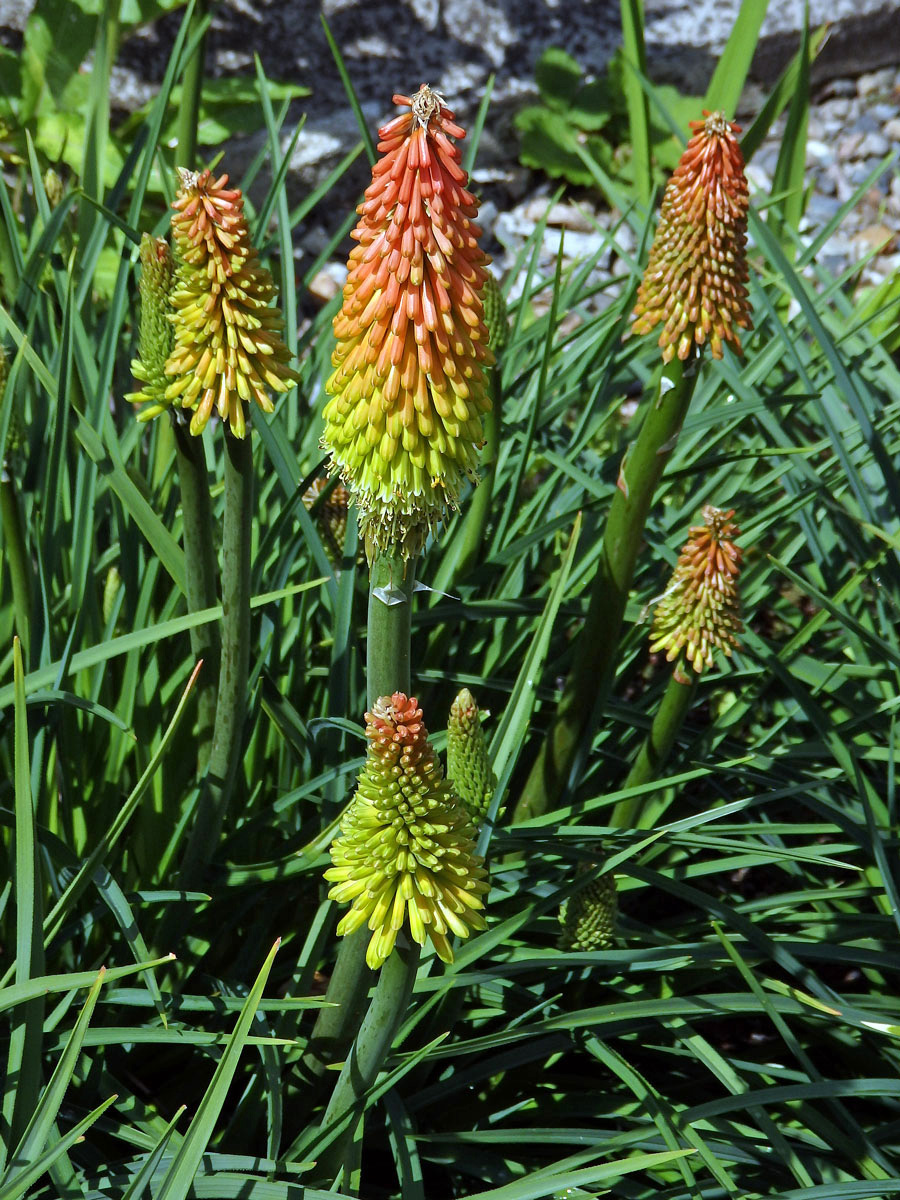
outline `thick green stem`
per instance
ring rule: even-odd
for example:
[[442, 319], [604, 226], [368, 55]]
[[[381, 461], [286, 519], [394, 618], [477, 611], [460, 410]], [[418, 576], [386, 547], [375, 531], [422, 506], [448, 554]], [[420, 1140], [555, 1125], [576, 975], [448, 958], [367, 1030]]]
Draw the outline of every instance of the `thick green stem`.
[[[649, 732], [627, 776], [623, 790], [640, 786], [657, 778], [670, 753], [690, 705], [695, 689], [697, 678], [693, 671], [684, 672], [680, 665], [676, 665], [655, 715]], [[613, 812], [611, 823], [616, 828], [639, 828], [645, 811], [648, 797], [643, 794], [619, 801]]]
[[222, 584], [223, 606], [222, 645], [213, 737], [207, 772], [201, 787], [196, 820], [187, 849], [182, 877], [183, 885], [192, 886], [202, 878], [215, 851], [225, 819], [240, 759], [241, 743], [246, 712], [250, 641], [250, 569], [253, 492], [251, 436], [239, 440], [226, 426], [224, 430], [225, 450]]
[[[205, 62], [206, 33], [204, 33], [185, 68], [182, 83], [182, 97], [178, 120], [176, 165], [194, 170], [197, 147], [197, 135]], [[209, 11], [209, 0], [197, 0], [193, 13], [189, 38], [205, 21]]]
[[502, 392], [499, 366], [490, 370], [491, 409], [484, 418], [485, 444], [481, 458], [484, 471], [481, 481], [474, 491], [463, 531], [463, 542], [455, 572], [455, 579], [461, 579], [476, 566], [482, 555], [493, 498], [502, 420]]
[[677, 360], [664, 367], [635, 443], [628, 449], [621, 464], [617, 486], [607, 520], [601, 556], [593, 583], [587, 616], [573, 653], [573, 665], [556, 712], [516, 807], [513, 821], [522, 822], [554, 808], [566, 784], [580, 743], [592, 727], [607, 700], [612, 684], [620, 635], [646, 519], [657, 486], [688, 409], [697, 376], [696, 363], [686, 368]]
[[[372, 1000], [330, 1100], [322, 1124], [324, 1128], [346, 1117], [361, 1100], [367, 1090], [372, 1087], [387, 1056], [400, 1023], [405, 1014], [415, 981], [419, 958], [419, 947], [404, 937], [398, 939], [397, 946], [381, 969]], [[343, 1164], [345, 1168], [343, 1191], [348, 1181], [347, 1156], [361, 1110], [350, 1121], [346, 1130], [327, 1147], [317, 1160], [317, 1173], [320, 1180], [331, 1182]]]
[[[213, 524], [206, 465], [202, 439], [191, 435], [184, 424], [175, 422], [174, 435], [183, 517], [183, 530], [188, 610], [192, 613], [218, 604], [217, 566], [213, 537]], [[197, 722], [196, 741], [198, 778], [204, 772], [209, 761], [216, 707], [219, 640], [217, 624], [208, 622], [190, 630], [191, 651], [195, 659], [203, 659], [204, 664], [197, 682]]]
[[399, 691], [408, 694], [410, 689], [410, 649], [412, 598], [415, 582], [414, 575], [415, 561], [380, 553], [371, 566], [367, 632], [367, 705], [371, 708], [377, 698]]
[[15, 627], [27, 661], [31, 649], [30, 634], [32, 607], [32, 576], [25, 536], [24, 524], [15, 484], [4, 466], [0, 472], [0, 515], [2, 522], [4, 550], [9, 568], [12, 587]]
[[[414, 561], [379, 553], [371, 567], [367, 641], [367, 704], [370, 708], [378, 697], [400, 691], [408, 694], [410, 689], [410, 641], [412, 596], [414, 588]], [[326, 996], [335, 1007], [320, 1010], [300, 1068], [300, 1073], [311, 1094], [313, 1085], [329, 1065], [344, 1058], [359, 1028], [366, 999], [374, 974], [364, 962], [370, 932], [364, 927], [342, 939]]]

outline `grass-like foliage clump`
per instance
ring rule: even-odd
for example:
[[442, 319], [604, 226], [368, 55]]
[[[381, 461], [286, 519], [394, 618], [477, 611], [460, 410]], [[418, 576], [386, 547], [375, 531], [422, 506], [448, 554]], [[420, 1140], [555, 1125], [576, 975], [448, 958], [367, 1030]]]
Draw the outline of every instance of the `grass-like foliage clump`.
[[[801, 239], [803, 148], [812, 35], [739, 142], [748, 160], [779, 112], [789, 112], [774, 196], [749, 195], [747, 320], [739, 333], [663, 361], [656, 337], [629, 333], [657, 221], [661, 97], [645, 79], [640, 21], [626, 4], [623, 81], [630, 168], [613, 176], [576, 137], [568, 149], [617, 213], [595, 258], [542, 269], [539, 227], [503, 287], [481, 287], [475, 200], [466, 194], [446, 221], [409, 219], [409, 245], [372, 227], [398, 259], [364, 294], [373, 320], [341, 318], [342, 355], [391, 329], [410, 387], [380, 387], [378, 354], [357, 353], [377, 396], [378, 470], [422, 485], [401, 454], [450, 461], [427, 397], [476, 395], [457, 432], [483, 444], [473, 489], [467, 441], [450, 495], [408, 533], [378, 514], [367, 565], [344, 460], [329, 480], [321, 441], [340, 296], [297, 332], [310, 272], [296, 278], [291, 244], [369, 141], [294, 209], [287, 200], [286, 161], [303, 128], [285, 126], [292, 89], [272, 88], [261, 72], [240, 93], [264, 121], [268, 144], [241, 179], [196, 150], [196, 122], [212, 111], [202, 72], [203, 11], [186, 12], [157, 98], [107, 139], [114, 28], [82, 12], [70, 57], [94, 47], [93, 70], [40, 107], [27, 87], [8, 115], [11, 142], [0, 183], [0, 456], [0, 1200], [222, 1200], [539, 1198], [868, 1200], [900, 1191], [900, 885], [896, 775], [900, 681], [900, 371], [895, 357], [900, 281], [861, 293], [856, 274], [833, 279], [816, 258], [833, 227]], [[422, 171], [439, 121], [442, 171], [462, 191], [472, 153], [433, 92], [402, 126], [396, 207], [405, 169]], [[728, 130], [762, 15], [747, 2], [704, 101], [706, 130]], [[177, 165], [203, 179], [222, 286], [210, 290], [185, 252], [200, 235], [182, 215], [170, 242]], [[413, 261], [407, 332], [378, 292]], [[139, 249], [160, 264], [154, 320], [141, 327]], [[60, 167], [45, 122], [83, 115]], [[321, 259], [345, 257], [352, 212]], [[397, 393], [417, 420], [414, 438], [390, 408]], [[479, 267], [457, 283], [454, 243]], [[691, 132], [680, 116], [668, 124], [679, 155]], [[32, 29], [22, 70], [43, 53]], [[415, 230], [436, 242], [416, 259]], [[428, 352], [447, 375], [437, 393]], [[130, 395], [156, 406], [142, 422]]]

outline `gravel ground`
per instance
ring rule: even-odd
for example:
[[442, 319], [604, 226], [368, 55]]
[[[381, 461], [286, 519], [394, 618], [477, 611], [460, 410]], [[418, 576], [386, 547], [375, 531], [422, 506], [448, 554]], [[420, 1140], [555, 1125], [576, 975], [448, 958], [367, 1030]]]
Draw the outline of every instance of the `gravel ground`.
[[[252, 51], [259, 51], [269, 75], [313, 85], [312, 95], [295, 107], [309, 115], [291, 162], [288, 187], [294, 203], [306, 195], [359, 137], [317, 20], [323, 9], [344, 53], [371, 128], [390, 114], [385, 105], [386, 79], [426, 79], [445, 94], [468, 124], [489, 72], [498, 76], [474, 178], [496, 273], [503, 277], [542, 216], [556, 184], [518, 165], [512, 115], [533, 93], [533, 64], [546, 44], [563, 45], [583, 62], [599, 67], [618, 41], [619, 4], [608, 0], [369, 0], [228, 0], [215, 6], [207, 60], [214, 74], [252, 73]], [[831, 21], [831, 34], [814, 67], [815, 92], [809, 126], [807, 177], [810, 193], [803, 234], [811, 239], [889, 155], [894, 161], [879, 173], [817, 257], [834, 275], [871, 256], [859, 272], [860, 283], [872, 284], [900, 268], [900, 69], [900, 0], [810, 0], [811, 22]], [[654, 77], [677, 77], [690, 90], [701, 93], [741, 0], [645, 0], [648, 58]], [[176, 12], [140, 30], [125, 43], [114, 73], [113, 94], [120, 114], [150, 99], [163, 72], [180, 15]], [[588, 191], [576, 191], [551, 213], [542, 248], [542, 266], [551, 271], [563, 228], [567, 255], [586, 257], [605, 243], [601, 232], [617, 219]], [[368, 179], [361, 159], [296, 233], [297, 274], [306, 275]], [[802, 0], [771, 0], [754, 64], [757, 81], [745, 94], [749, 117], [766, 92], [759, 79], [771, 79], [793, 49], [803, 10]], [[748, 168], [752, 194], [761, 201], [769, 195], [784, 122], [775, 128]], [[0, 0], [0, 40], [18, 50], [30, 4], [25, 0]], [[344, 263], [334, 260], [320, 272], [304, 305], [307, 317], [343, 283]], [[262, 134], [229, 146], [226, 167], [238, 177], [262, 140]], [[625, 265], [606, 255], [599, 260], [603, 272], [624, 273]], [[867, 62], [896, 64], [856, 75]]]
[[[819, 87], [810, 110], [805, 181], [810, 193], [801, 233], [808, 244], [871, 175], [870, 185], [818, 253], [816, 260], [834, 276], [859, 263], [858, 287], [876, 284], [900, 268], [900, 69], [886, 68], [850, 79], [833, 80]], [[505, 279], [521, 250], [545, 214], [558, 184], [517, 165], [492, 165], [474, 170], [473, 185], [482, 197], [481, 217], [497, 277]], [[561, 235], [569, 263], [592, 257], [607, 244], [603, 231], [619, 220], [588, 190], [577, 190], [564, 202], [551, 206], [538, 263], [547, 276], [553, 273]], [[785, 118], [779, 120], [747, 169], [752, 198], [759, 204], [770, 196]], [[313, 283], [313, 294], [322, 302], [335, 294], [347, 274], [342, 260], [329, 263]], [[322, 249], [328, 232], [324, 225], [314, 225], [299, 238], [300, 268]], [[597, 278], [626, 274], [627, 264], [608, 250], [598, 258]], [[595, 311], [611, 303], [618, 289], [613, 287], [597, 294], [590, 303]], [[631, 232], [624, 224], [615, 235], [626, 253], [635, 249]], [[510, 294], [517, 295], [522, 278], [511, 281]]]

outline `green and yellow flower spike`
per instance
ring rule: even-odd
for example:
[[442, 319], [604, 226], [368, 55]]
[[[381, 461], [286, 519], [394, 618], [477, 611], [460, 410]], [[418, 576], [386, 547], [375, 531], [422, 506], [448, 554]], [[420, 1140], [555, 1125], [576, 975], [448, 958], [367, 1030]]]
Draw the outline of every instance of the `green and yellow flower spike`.
[[169, 382], [165, 395], [168, 402], [193, 410], [190, 429], [195, 436], [203, 431], [214, 409], [238, 439], [246, 436], [246, 405], [255, 402], [266, 412], [274, 411], [269, 392], [287, 392], [299, 379], [289, 365], [290, 354], [283, 340], [283, 322], [280, 310], [271, 305], [276, 293], [270, 272], [261, 265], [250, 239], [241, 190], [227, 187], [228, 175], [213, 178], [209, 169], [198, 174], [179, 168], [180, 185], [173, 206], [172, 228], [177, 260], [176, 278], [171, 300], [175, 345], [165, 367]]
[[496, 778], [491, 767], [477, 703], [468, 688], [463, 688], [452, 702], [447, 731], [447, 775], [473, 821], [479, 825], [485, 818], [496, 787]]
[[[563, 903], [560, 910], [559, 919], [562, 927], [558, 941], [559, 949], [567, 951], [590, 952], [609, 947], [614, 941], [618, 904], [615, 877], [610, 871], [593, 879]], [[580, 875], [597, 870], [597, 863], [582, 862], [576, 873]]]
[[174, 344], [173, 329], [169, 318], [170, 306], [169, 299], [174, 280], [174, 261], [167, 240], [144, 233], [141, 239], [139, 254], [141, 269], [139, 285], [140, 305], [138, 356], [131, 364], [132, 375], [142, 386], [139, 391], [126, 395], [127, 400], [144, 406], [138, 415], [138, 421], [147, 421], [166, 411], [172, 404], [166, 396], [169, 381], [166, 375], [166, 364]]
[[666, 363], [676, 354], [684, 361], [694, 347], [708, 342], [713, 356], [721, 359], [726, 340], [740, 354], [741, 348], [737, 328], [752, 329], [746, 286], [748, 275], [746, 245], [748, 191], [743, 158], [736, 136], [741, 127], [728, 122], [722, 113], [704, 114], [705, 120], [690, 122], [693, 134], [665, 190], [658, 227], [636, 302], [632, 331], [637, 334], [649, 333], [659, 322], [664, 325], [658, 341]]
[[413, 557], [456, 504], [465, 478], [475, 479], [478, 450], [483, 440], [481, 417], [490, 407], [485, 370], [493, 361], [483, 317], [482, 293], [487, 277], [487, 257], [478, 247], [477, 200], [469, 191], [458, 148], [450, 139], [465, 136], [440, 96], [424, 84], [414, 96], [394, 95], [393, 101], [410, 109], [379, 130], [379, 158], [361, 206], [341, 309], [333, 322], [337, 343], [332, 360], [335, 369], [325, 388], [332, 398], [325, 407], [323, 445], [359, 507], [361, 527], [370, 561], [377, 550]]
[[702, 510], [703, 524], [690, 529], [688, 539], [681, 552], [669, 586], [657, 604], [651, 634], [651, 651], [665, 650], [667, 659], [672, 662], [683, 653], [688, 664], [698, 673], [713, 664], [713, 652], [717, 648], [730, 657], [742, 627], [737, 583], [743, 552], [733, 541], [740, 531], [732, 521], [734, 510], [724, 510], [708, 505]]
[[416, 700], [400, 693], [379, 698], [366, 716], [367, 757], [354, 798], [341, 823], [340, 833], [331, 846], [332, 867], [324, 875], [333, 885], [328, 895], [338, 903], [352, 902], [349, 910], [336, 929], [343, 936], [367, 924], [372, 933], [365, 958], [370, 967], [377, 970], [392, 953], [398, 934], [407, 924], [412, 940], [423, 946], [427, 934], [443, 962], [454, 960], [448, 934], [464, 937], [485, 927], [482, 898], [489, 888], [481, 859], [475, 855], [472, 823], [443, 774], [429, 739]]

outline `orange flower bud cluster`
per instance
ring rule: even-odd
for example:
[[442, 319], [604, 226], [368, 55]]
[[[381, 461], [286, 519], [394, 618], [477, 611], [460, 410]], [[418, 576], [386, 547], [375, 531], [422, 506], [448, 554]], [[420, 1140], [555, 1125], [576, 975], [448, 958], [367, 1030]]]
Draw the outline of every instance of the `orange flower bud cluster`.
[[740, 532], [732, 520], [735, 511], [706, 506], [703, 510], [703, 525], [692, 527], [680, 555], [669, 586], [657, 604], [651, 635], [651, 652], [665, 649], [667, 659], [671, 661], [683, 654], [696, 673], [713, 664], [713, 651], [717, 648], [728, 656], [738, 644], [737, 635], [742, 629], [737, 583], [743, 552], [732, 541]]
[[635, 305], [633, 333], [644, 334], [663, 322], [659, 343], [666, 363], [676, 354], [684, 361], [694, 347], [708, 342], [713, 356], [721, 359], [726, 340], [739, 354], [742, 350], [736, 328], [752, 329], [747, 289], [746, 234], [747, 226], [748, 192], [743, 157], [735, 135], [741, 128], [728, 122], [720, 112], [690, 123], [693, 134], [666, 188], [657, 231]]

